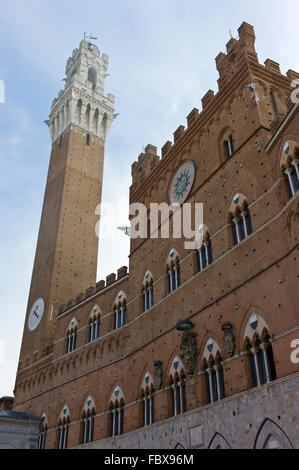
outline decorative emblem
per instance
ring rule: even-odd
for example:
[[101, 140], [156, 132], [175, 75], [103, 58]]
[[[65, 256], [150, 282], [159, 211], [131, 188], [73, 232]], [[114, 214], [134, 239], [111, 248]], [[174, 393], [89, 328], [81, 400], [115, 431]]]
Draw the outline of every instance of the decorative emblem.
[[161, 389], [163, 382], [163, 377], [162, 362], [160, 361], [155, 361], [154, 364], [155, 369], [154, 374], [153, 380], [154, 380], [155, 389]]
[[195, 163], [191, 160], [186, 160], [177, 171], [172, 179], [170, 187], [169, 194], [170, 203], [173, 204], [175, 203], [182, 204], [188, 196], [191, 190], [195, 177]]
[[192, 320], [179, 320], [176, 325], [176, 329], [179, 331], [186, 331], [192, 329], [193, 329], [194, 325], [191, 321]]
[[194, 326], [190, 320], [186, 320], [184, 321], [179, 321], [176, 327], [178, 331], [183, 331], [180, 347], [180, 357], [184, 365], [187, 374], [192, 375], [195, 373], [196, 367], [197, 351], [197, 347], [196, 334], [190, 330], [194, 327]]
[[226, 354], [228, 355], [226, 356], [232, 356], [234, 351], [235, 345], [235, 340], [234, 336], [232, 332], [232, 325], [229, 323], [223, 323], [221, 327], [222, 331], [224, 331], [224, 335], [222, 341], [223, 346]]

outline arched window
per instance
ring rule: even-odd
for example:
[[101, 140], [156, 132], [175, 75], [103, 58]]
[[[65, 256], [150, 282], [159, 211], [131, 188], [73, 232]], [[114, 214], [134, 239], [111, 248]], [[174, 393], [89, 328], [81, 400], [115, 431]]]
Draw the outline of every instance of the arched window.
[[47, 434], [48, 427], [47, 418], [45, 414], [43, 414], [42, 417], [42, 422], [40, 427], [40, 431], [38, 443], [38, 449], [45, 449], [46, 438]]
[[88, 397], [83, 410], [82, 418], [83, 422], [82, 437], [82, 442], [83, 444], [88, 443], [93, 441], [94, 424], [95, 414], [95, 408], [94, 401], [92, 397]]
[[98, 306], [96, 305], [93, 309], [93, 310], [90, 316], [89, 323], [90, 332], [89, 335], [89, 342], [92, 342], [100, 337], [100, 310]]
[[96, 88], [97, 78], [97, 73], [95, 69], [93, 68], [89, 68], [88, 73], [88, 80], [92, 85], [92, 89], [94, 89]]
[[196, 249], [197, 258], [198, 270], [199, 272], [206, 268], [208, 266], [213, 263], [213, 260], [212, 245], [210, 237], [208, 231], [203, 227], [202, 229], [203, 231], [199, 246], [197, 250]]
[[142, 385], [142, 412], [143, 426], [147, 426], [154, 423], [154, 386], [153, 388], [154, 383], [151, 375], [148, 371], [144, 377]]
[[150, 425], [154, 423], [154, 390], [152, 387], [149, 391], [148, 387], [142, 394], [143, 410], [143, 425], [146, 426]]
[[77, 120], [79, 125], [81, 124], [82, 116], [83, 103], [81, 99], [79, 99], [77, 103], [77, 111], [76, 109], [77, 116]]
[[116, 386], [113, 392], [110, 400], [109, 411], [110, 422], [109, 431], [109, 436], [117, 436], [123, 434], [124, 430], [124, 417], [125, 401], [123, 393], [120, 387]]
[[246, 348], [249, 354], [251, 367], [252, 381], [253, 386], [259, 386], [276, 379], [276, 371], [271, 339], [265, 322], [262, 317], [256, 314], [252, 314], [248, 322], [244, 333]]
[[169, 376], [170, 384], [171, 395], [172, 415], [176, 416], [185, 412], [186, 410], [186, 389], [185, 384], [186, 378], [184, 368], [181, 359], [177, 357], [175, 357], [172, 362]]
[[176, 416], [185, 412], [186, 410], [186, 397], [185, 382], [186, 378], [184, 373], [181, 373], [181, 375], [176, 374], [173, 378], [171, 376], [170, 387], [171, 385], [172, 395], [172, 404], [173, 416]]
[[117, 400], [113, 405], [112, 403], [110, 407], [111, 425], [111, 436], [117, 436], [123, 434], [124, 418], [124, 401], [122, 400], [121, 399], [120, 404]]
[[126, 311], [127, 313], [126, 306], [126, 300], [123, 301], [116, 306], [115, 304], [114, 311], [114, 328], [117, 329], [118, 329], [125, 325], [126, 321]]
[[284, 174], [288, 188], [288, 191], [291, 198], [295, 195], [299, 188], [299, 145], [293, 141], [289, 141], [284, 144], [283, 151], [281, 158], [281, 168]]
[[231, 134], [230, 134], [223, 140], [225, 154], [227, 158], [230, 158], [234, 152], [234, 147], [233, 138]]
[[208, 392], [208, 399], [210, 403], [220, 400], [225, 398], [225, 389], [224, 382], [223, 365], [222, 359], [220, 353], [220, 349], [216, 341], [210, 338], [207, 342], [204, 350], [203, 359], [203, 370], [205, 374], [206, 387]]
[[178, 255], [176, 251], [177, 250], [172, 249], [170, 252], [167, 263], [168, 288], [169, 293], [171, 293], [177, 289], [181, 284], [180, 265]]
[[75, 319], [72, 319], [67, 332], [67, 353], [69, 353], [75, 350], [76, 348], [77, 328], [78, 327], [77, 322]]
[[143, 298], [143, 303], [144, 311], [145, 311], [153, 307], [154, 303], [154, 298], [153, 279], [152, 274], [148, 270], [144, 276], [142, 292]]
[[234, 244], [236, 245], [246, 238], [253, 232], [252, 225], [251, 217], [247, 202], [245, 196], [241, 194], [236, 194], [233, 199], [230, 209], [230, 219], [232, 227], [233, 233]]
[[59, 428], [58, 445], [58, 449], [63, 449], [67, 448], [68, 434], [70, 422], [69, 408], [65, 405], [60, 415], [59, 422]]

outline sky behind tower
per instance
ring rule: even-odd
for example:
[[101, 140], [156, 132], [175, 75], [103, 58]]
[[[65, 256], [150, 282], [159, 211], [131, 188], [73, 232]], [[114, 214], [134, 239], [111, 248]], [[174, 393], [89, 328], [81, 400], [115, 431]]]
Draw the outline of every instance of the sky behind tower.
[[128, 189], [131, 183], [131, 165], [149, 142], [160, 149], [181, 123], [185, 126], [187, 114], [195, 107], [201, 109], [201, 99], [209, 89], [217, 90], [217, 74], [214, 59], [230, 39], [230, 35], [237, 38], [237, 29], [244, 20], [254, 26], [256, 35], [256, 47], [261, 64], [269, 57], [280, 63], [282, 74], [289, 69], [299, 70], [298, 28], [299, 4], [298, 0], [250, 0], [205, 1], [199, 0], [106, 0], [25, 0], [1, 0], [0, 31], [0, 78], [5, 84], [5, 102], [0, 104], [0, 212], [1, 216], [0, 275], [0, 395], [12, 395], [23, 328], [51, 147], [49, 132], [43, 121], [47, 119], [52, 101], [63, 87], [66, 61], [83, 37], [84, 31], [99, 37], [96, 43], [101, 51], [110, 56], [109, 75], [106, 80], [105, 92], [116, 96], [116, 111], [119, 115], [112, 125], [106, 144], [104, 175], [103, 201], [120, 208], [113, 232], [107, 237], [105, 226], [101, 226], [98, 279], [103, 279], [123, 265], [128, 265], [129, 241], [125, 235], [116, 230], [116, 225], [127, 225]]

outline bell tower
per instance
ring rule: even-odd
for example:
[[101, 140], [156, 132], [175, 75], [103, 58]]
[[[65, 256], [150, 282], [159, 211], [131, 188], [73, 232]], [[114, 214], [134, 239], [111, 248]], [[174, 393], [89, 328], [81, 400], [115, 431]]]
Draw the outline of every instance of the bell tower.
[[100, 53], [97, 47], [84, 39], [68, 60], [66, 67], [65, 85], [52, 104], [49, 120], [45, 121], [49, 128], [52, 141], [52, 148], [35, 257], [20, 356], [19, 372], [50, 354], [58, 306], [77, 295], [96, 282], [98, 240], [95, 229], [98, 218], [95, 214], [96, 207], [101, 202], [105, 139], [114, 118], [114, 95], [104, 96], [104, 85], [108, 67], [108, 56]]

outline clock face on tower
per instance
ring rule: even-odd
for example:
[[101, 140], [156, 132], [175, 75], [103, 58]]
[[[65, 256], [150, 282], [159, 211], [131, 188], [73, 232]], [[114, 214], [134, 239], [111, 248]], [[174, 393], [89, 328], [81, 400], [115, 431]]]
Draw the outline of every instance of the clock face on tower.
[[191, 190], [194, 181], [195, 175], [195, 163], [191, 160], [187, 160], [180, 166], [173, 177], [171, 181], [169, 192], [169, 199], [171, 204], [176, 203], [181, 204], [185, 201], [189, 194]]
[[30, 311], [28, 319], [28, 327], [29, 331], [34, 331], [38, 326], [43, 316], [45, 303], [43, 298], [38, 298], [34, 303]]

